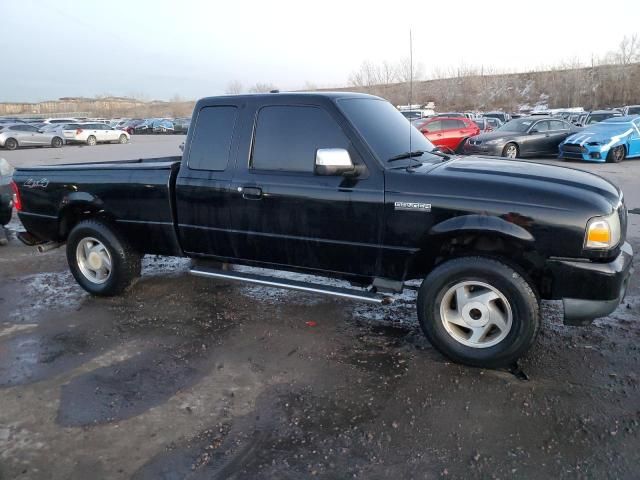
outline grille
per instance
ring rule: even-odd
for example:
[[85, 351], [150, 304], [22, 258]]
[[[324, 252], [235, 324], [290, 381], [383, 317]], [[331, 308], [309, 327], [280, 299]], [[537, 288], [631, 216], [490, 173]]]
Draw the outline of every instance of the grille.
[[564, 152], [575, 153], [582, 153], [583, 149], [584, 148], [579, 145], [575, 144], [564, 144], [562, 148]]

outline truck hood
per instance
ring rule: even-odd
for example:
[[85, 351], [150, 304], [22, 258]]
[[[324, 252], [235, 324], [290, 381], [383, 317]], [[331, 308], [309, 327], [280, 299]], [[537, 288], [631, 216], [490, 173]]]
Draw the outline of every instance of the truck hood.
[[622, 194], [617, 187], [599, 176], [574, 169], [530, 162], [472, 157], [455, 158], [436, 165], [427, 165], [414, 169], [390, 170], [386, 180], [388, 201], [429, 206], [430, 216], [419, 217], [433, 226], [452, 216], [479, 215], [497, 217], [526, 229], [546, 255], [578, 257], [586, 254], [582, 250], [585, 229], [588, 221], [593, 217], [611, 214], [620, 203]]
[[[473, 157], [457, 158], [443, 164], [432, 171], [437, 176], [443, 176], [459, 179], [473, 178], [475, 184], [485, 183], [494, 184], [510, 191], [515, 188], [513, 199], [529, 197], [528, 193], [538, 193], [542, 191], [548, 191], [560, 193], [569, 192], [573, 195], [589, 197], [591, 193], [602, 197], [610, 204], [617, 205], [621, 194], [617, 187], [605, 179], [594, 174], [575, 169], [531, 162]], [[536, 203], [549, 204], [554, 206], [550, 199], [539, 198]]]

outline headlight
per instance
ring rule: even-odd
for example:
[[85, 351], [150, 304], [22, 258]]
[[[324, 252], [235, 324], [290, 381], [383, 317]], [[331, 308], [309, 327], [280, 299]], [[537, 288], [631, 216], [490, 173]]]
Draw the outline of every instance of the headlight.
[[618, 244], [621, 238], [621, 229], [620, 222], [617, 210], [610, 215], [605, 217], [595, 217], [589, 220], [586, 230], [585, 248], [592, 249], [606, 249], [614, 247]]
[[501, 138], [497, 139], [495, 139], [486, 141], [485, 143], [488, 144], [497, 144], [503, 142], [503, 139]]

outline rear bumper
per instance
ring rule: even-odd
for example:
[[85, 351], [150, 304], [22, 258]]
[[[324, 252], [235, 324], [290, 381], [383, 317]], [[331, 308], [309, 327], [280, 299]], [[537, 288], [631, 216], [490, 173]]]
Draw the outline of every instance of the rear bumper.
[[490, 144], [482, 143], [478, 145], [471, 145], [468, 140], [464, 143], [463, 151], [465, 154], [476, 155], [480, 155], [501, 156], [503, 151], [504, 145], [500, 144]]
[[624, 298], [632, 272], [633, 251], [630, 244], [626, 243], [622, 247], [619, 256], [609, 263], [599, 263], [587, 261], [556, 259], [547, 260], [547, 267], [550, 274], [552, 285], [552, 298], [562, 300], [564, 307], [564, 323], [570, 325], [587, 325], [597, 318], [607, 316], [615, 310]]

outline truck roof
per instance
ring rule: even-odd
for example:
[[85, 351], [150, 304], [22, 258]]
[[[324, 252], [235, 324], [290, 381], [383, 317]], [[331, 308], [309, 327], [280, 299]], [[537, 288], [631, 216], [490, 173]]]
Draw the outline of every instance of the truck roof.
[[222, 95], [202, 98], [198, 101], [203, 102], [215, 101], [221, 99], [235, 98], [237, 99], [246, 98], [254, 99], [262, 97], [267, 98], [271, 98], [276, 97], [280, 99], [300, 100], [305, 98], [310, 99], [320, 99], [361, 98], [382, 99], [379, 97], [368, 94], [353, 92], [318, 91], [306, 92], [278, 92], [271, 93], [253, 93], [233, 95]]

